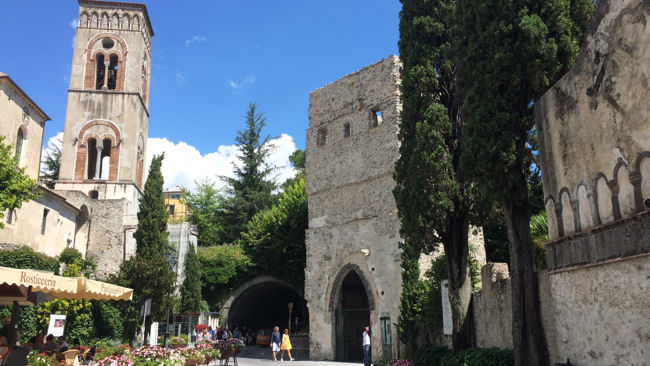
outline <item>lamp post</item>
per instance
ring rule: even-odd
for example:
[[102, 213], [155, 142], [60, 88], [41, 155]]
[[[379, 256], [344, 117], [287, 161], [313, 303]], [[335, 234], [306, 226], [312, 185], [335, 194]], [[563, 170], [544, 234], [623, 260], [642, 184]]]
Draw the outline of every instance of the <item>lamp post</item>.
[[290, 334], [291, 332], [291, 316], [293, 308], [293, 302], [289, 302], [288, 304], [289, 316], [288, 328]]

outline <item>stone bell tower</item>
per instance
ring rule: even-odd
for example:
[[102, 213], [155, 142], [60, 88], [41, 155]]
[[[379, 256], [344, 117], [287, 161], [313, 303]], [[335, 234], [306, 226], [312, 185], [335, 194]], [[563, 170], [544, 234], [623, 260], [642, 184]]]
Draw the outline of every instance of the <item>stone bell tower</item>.
[[[151, 39], [154, 34], [145, 4], [141, 4], [88, 0], [79, 0], [79, 23], [76, 29], [62, 149], [60, 176], [55, 188], [70, 201], [90, 207], [89, 216], [90, 225], [87, 235], [87, 254], [100, 258], [99, 271], [113, 272], [121, 261], [116, 261], [114, 256], [125, 259], [135, 252], [135, 243], [132, 236], [137, 221], [138, 199], [141, 194], [148, 127], [149, 82], [151, 59]], [[102, 263], [102, 257], [109, 259]]]

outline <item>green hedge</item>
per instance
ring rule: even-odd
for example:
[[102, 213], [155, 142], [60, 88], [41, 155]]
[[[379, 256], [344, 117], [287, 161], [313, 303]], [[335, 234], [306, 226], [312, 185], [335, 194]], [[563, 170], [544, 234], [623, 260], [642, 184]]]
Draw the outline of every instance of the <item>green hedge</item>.
[[415, 366], [510, 366], [514, 365], [514, 355], [513, 351], [508, 349], [488, 348], [478, 348], [462, 351], [455, 355], [452, 355], [450, 350], [444, 347], [438, 347], [431, 345], [427, 345], [420, 348], [414, 353], [413, 358]]

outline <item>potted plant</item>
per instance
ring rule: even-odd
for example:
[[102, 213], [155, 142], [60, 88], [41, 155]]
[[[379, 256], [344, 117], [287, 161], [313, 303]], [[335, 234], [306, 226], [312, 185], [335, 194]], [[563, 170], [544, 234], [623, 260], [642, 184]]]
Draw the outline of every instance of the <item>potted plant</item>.
[[181, 348], [185, 347], [187, 344], [187, 339], [184, 338], [180, 336], [175, 336], [177, 337], [173, 337], [169, 340], [169, 344], [170, 348], [174, 349]]

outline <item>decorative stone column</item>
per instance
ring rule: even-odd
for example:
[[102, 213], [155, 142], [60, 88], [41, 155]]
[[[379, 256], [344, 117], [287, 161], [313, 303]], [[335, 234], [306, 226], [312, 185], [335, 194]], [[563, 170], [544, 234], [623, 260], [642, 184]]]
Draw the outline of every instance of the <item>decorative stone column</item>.
[[98, 179], [97, 180], [101, 178], [101, 168], [102, 150], [103, 150], [102, 146], [98, 146], [96, 147], [97, 151], [96, 162], [95, 171], [95, 175], [94, 179]]

